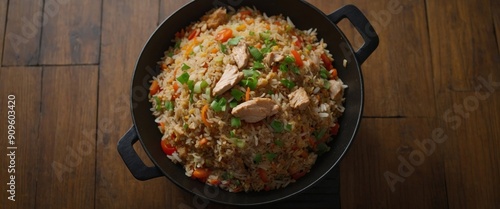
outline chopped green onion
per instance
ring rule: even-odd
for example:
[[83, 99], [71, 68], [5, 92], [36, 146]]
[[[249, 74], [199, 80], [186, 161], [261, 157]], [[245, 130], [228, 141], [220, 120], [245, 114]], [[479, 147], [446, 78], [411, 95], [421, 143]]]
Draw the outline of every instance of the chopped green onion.
[[174, 53], [171, 51], [166, 54], [168, 57], [173, 57]]
[[164, 107], [167, 111], [171, 111], [174, 110], [174, 105], [172, 101], [166, 101], [164, 105]]
[[211, 104], [211, 108], [215, 111], [217, 112], [224, 111], [226, 110], [227, 100], [223, 97], [219, 99], [215, 99]]
[[181, 69], [183, 71], [185, 71], [191, 68], [191, 67], [184, 63], [183, 62]]
[[244, 37], [240, 36], [237, 36], [239, 37], [235, 37], [228, 40], [227, 44], [230, 45], [237, 45], [242, 38]]
[[259, 62], [254, 62], [253, 67], [253, 69], [260, 69], [265, 68], [265, 65], [263, 63]]
[[201, 93], [203, 88], [205, 88], [209, 85], [208, 84], [205, 80], [201, 81], [196, 82], [196, 84], [194, 86], [194, 87], [193, 91], [196, 93]]
[[253, 77], [248, 77], [250, 78], [243, 79], [241, 82], [242, 86], [247, 87], [248, 87], [252, 90], [255, 90], [257, 86], [258, 82], [258, 79]]
[[256, 163], [260, 163], [262, 160], [262, 155], [260, 154], [256, 154], [253, 159], [254, 162]]
[[260, 61], [264, 58], [263, 54], [260, 51], [260, 50], [252, 46], [251, 46], [248, 48], [250, 53], [255, 60]]
[[290, 89], [294, 88], [296, 84], [294, 82], [287, 79], [282, 79], [280, 82], [286, 87], [289, 89]]
[[291, 56], [288, 56], [284, 58], [284, 63], [289, 64], [294, 63], [295, 62], [295, 58]]
[[292, 131], [292, 125], [290, 124], [286, 124], [284, 128], [286, 131]]
[[236, 101], [231, 101], [229, 104], [229, 106], [232, 108], [236, 108], [234, 107], [238, 106], [238, 102]]
[[280, 133], [284, 131], [284, 124], [282, 122], [275, 120], [273, 120], [270, 125], [271, 125], [272, 129], [273, 127], [274, 132]]
[[330, 147], [325, 143], [319, 143], [316, 147], [316, 154], [321, 155], [322, 155], [330, 150]]
[[185, 123], [183, 126], [183, 127], [186, 131], [188, 128], [188, 124]]
[[328, 79], [330, 73], [323, 67], [321, 67], [319, 73], [321, 78], [326, 79]]
[[233, 138], [235, 137], [235, 133], [234, 130], [231, 130], [230, 133], [230, 137]]
[[180, 75], [177, 79], [181, 84], [186, 84], [188, 82], [189, 78], [189, 74], [186, 72], [184, 72], [184, 73]]
[[329, 89], [331, 84], [330, 83], [328, 80], [324, 80], [324, 87], [325, 89]]
[[241, 101], [241, 100], [245, 94], [245, 93], [237, 89], [232, 88], [234, 89], [231, 90], [231, 94], [235, 100], [240, 101]]
[[300, 74], [300, 70], [299, 69], [296, 65], [292, 65], [290, 68], [292, 72], [294, 72], [296, 74]]
[[254, 36], [255, 34], [255, 32], [254, 31], [250, 31], [249, 34], [250, 36]]
[[240, 139], [235, 139], [235, 143], [237, 147], [241, 148], [245, 148], [244, 147], [246, 143], [244, 140]]
[[159, 97], [155, 96], [152, 98], [154, 98], [156, 105], [156, 111], [161, 111], [162, 108], [161, 103], [161, 99]]
[[231, 127], [233, 127], [237, 128], [241, 126], [241, 120], [239, 118], [235, 117], [234, 117], [232, 118], [231, 119]]
[[174, 48], [176, 49], [180, 49], [180, 47], [181, 41], [179, 40], [177, 41], [176, 42]]
[[305, 47], [309, 50], [312, 50], [312, 45], [309, 44]]
[[250, 69], [246, 70], [242, 70], [242, 71], [244, 75], [244, 77], [256, 77], [260, 76], [260, 73], [258, 71]]
[[195, 84], [193, 80], [189, 80], [187, 81], [188, 89], [192, 91], [194, 90], [194, 86]]
[[280, 71], [284, 72], [288, 72], [288, 66], [286, 64], [282, 63], [282, 65], [281, 63], [279, 67]]
[[324, 129], [320, 129], [317, 133], [316, 131], [315, 136], [316, 140], [319, 140], [326, 134], [327, 130], [326, 128], [322, 128]]
[[225, 54], [227, 53], [227, 46], [221, 43], [220, 42], [220, 47], [221, 51]]
[[283, 147], [284, 146], [284, 142], [280, 140], [276, 140], [275, 139], [274, 144], [280, 147]]
[[259, 33], [260, 38], [263, 40], [269, 40], [271, 35], [270, 31], [264, 31], [266, 32]]
[[277, 156], [277, 154], [273, 153], [267, 153], [266, 156], [266, 158], [270, 161], [274, 160]]

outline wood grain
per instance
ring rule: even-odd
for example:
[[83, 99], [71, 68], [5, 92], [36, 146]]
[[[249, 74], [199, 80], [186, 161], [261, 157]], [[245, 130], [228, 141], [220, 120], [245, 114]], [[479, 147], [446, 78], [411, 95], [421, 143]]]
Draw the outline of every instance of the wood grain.
[[38, 167], [36, 190], [36, 208], [71, 208], [75, 207], [88, 208], [94, 207], [96, 147], [94, 136], [88, 136], [83, 133], [87, 130], [93, 130], [96, 126], [97, 102], [97, 88], [98, 70], [97, 66], [77, 66], [73, 67], [47, 67], [43, 68], [41, 117], [39, 135], [35, 142], [39, 150], [37, 163]]
[[496, 36], [496, 41], [498, 46], [498, 50], [500, 54], [500, 13], [497, 12], [495, 12], [500, 10], [500, 2], [498, 1], [491, 1], [491, 12], [493, 16], [494, 25], [495, 25], [494, 29]]
[[38, 65], [40, 40], [42, 24], [42, 18], [41, 20], [43, 5], [43, 0], [19, 0], [17, 1], [9, 1], [7, 23], [5, 33], [2, 65], [12, 66], [29, 65]]
[[[375, 51], [362, 66], [365, 86], [365, 99], [366, 103], [364, 115], [372, 117], [385, 116], [433, 117], [435, 113], [434, 95], [427, 93], [433, 91], [433, 83], [431, 67], [431, 60], [424, 1], [410, 0], [399, 1], [387, 0], [374, 2], [366, 0], [357, 0], [353, 1], [340, 1], [333, 3], [322, 1], [310, 1], [328, 14], [346, 4], [354, 4], [363, 12], [375, 29], [380, 39], [379, 47]], [[355, 49], [364, 43], [359, 34], [347, 20], [343, 20], [338, 24]], [[376, 86], [385, 86], [381, 88], [372, 88]], [[393, 53], [396, 48], [399, 53]], [[406, 108], [409, 104], [413, 108]]]
[[[341, 198], [342, 208], [447, 208], [446, 187], [445, 183], [443, 150], [442, 145], [434, 142], [434, 148], [430, 145], [422, 146], [426, 140], [431, 141], [432, 134], [438, 127], [434, 119], [419, 119], [413, 118], [407, 119], [376, 118], [372, 119], [364, 119], [360, 131], [351, 148], [341, 163]], [[389, 182], [386, 176], [393, 175], [398, 177], [390, 177]], [[400, 177], [401, 181], [393, 180]]]
[[495, 66], [500, 60], [492, 19], [492, 13], [489, 0], [483, 0], [481, 3], [464, 0], [450, 2], [426, 1], [429, 26], [429, 30], [433, 59], [433, 67], [435, 71], [435, 75], [438, 82], [436, 87], [441, 91], [448, 89], [456, 91], [473, 91], [475, 86], [470, 80], [480, 75], [486, 76], [492, 73], [496, 79], [500, 78], [500, 73]]
[[[500, 188], [496, 185], [500, 185], [500, 155], [498, 151], [500, 144], [497, 140], [500, 136], [498, 129], [500, 126], [499, 112], [498, 108], [500, 105], [500, 80], [494, 80], [497, 84], [496, 88], [492, 88], [493, 92], [487, 90], [484, 85], [481, 92], [454, 92], [449, 95], [451, 99], [440, 106], [443, 113], [440, 122], [441, 126], [446, 128], [446, 131], [449, 136], [443, 147], [446, 158], [445, 168], [448, 199], [451, 208], [494, 208], [500, 205]], [[483, 84], [476, 83], [478, 86]]]
[[[164, 178], [159, 178], [143, 182], [136, 180], [125, 166], [116, 149], [116, 144], [121, 137], [132, 125], [130, 114], [130, 84], [136, 60], [145, 42], [155, 28], [158, 20], [158, 12], [144, 12], [159, 7], [159, 1], [154, 0], [142, 1], [132, 1], [110, 0], [103, 3], [103, 16], [102, 47], [99, 86], [99, 109], [97, 129], [94, 133], [98, 136], [97, 157], [96, 196], [95, 208], [176, 208], [171, 199], [166, 199], [169, 188], [175, 186]], [[148, 159], [140, 147], [140, 155], [144, 161]]]
[[44, 23], [41, 44], [40, 64], [51, 65], [78, 64], [97, 64], [99, 60], [100, 34], [101, 12], [101, 1], [45, 1], [44, 14]]
[[172, 13], [176, 11], [183, 6], [188, 3], [192, 1], [193, 0], [178, 0], [174, 1], [168, 0], [160, 0], [159, 13], [159, 23], [163, 22], [168, 16], [172, 15]]
[[[6, 68], [0, 68], [0, 103], [1, 107], [0, 116], [0, 132], [2, 139], [0, 143], [2, 148], [2, 156], [1, 165], [2, 171], [0, 177], [2, 181], [0, 188], [3, 192], [2, 201], [2, 208], [22, 209], [35, 207], [36, 184], [38, 169], [37, 158], [39, 142], [38, 137], [38, 128], [40, 124], [40, 110], [41, 94], [40, 90], [42, 85], [41, 80], [41, 68], [37, 67], [10, 67]], [[15, 95], [15, 105], [14, 109], [15, 113], [15, 144], [11, 145], [8, 142], [8, 128], [7, 117], [8, 95]], [[6, 199], [10, 194], [6, 191], [11, 188], [7, 185], [11, 174], [15, 174], [15, 202]], [[11, 152], [6, 147], [17, 147], [15, 151], [15, 167], [10, 167], [15, 169], [15, 173], [8, 173], [8, 166], [10, 166], [10, 157], [5, 156]], [[12, 81], [24, 81], [22, 82], [10, 82]]]
[[2, 66], [3, 54], [3, 50], [5, 30], [5, 25], [7, 16], [8, 2], [7, 0], [1, 0], [0, 3], [0, 67]]

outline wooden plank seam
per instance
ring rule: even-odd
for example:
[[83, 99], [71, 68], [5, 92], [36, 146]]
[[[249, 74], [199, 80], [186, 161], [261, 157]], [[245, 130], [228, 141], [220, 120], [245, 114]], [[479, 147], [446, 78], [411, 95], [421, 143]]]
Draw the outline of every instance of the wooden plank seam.
[[69, 2], [69, 0], [46, 0], [45, 3], [42, 1], [40, 2], [41, 6], [45, 5], [43, 10], [35, 12], [29, 20], [28, 17], [20, 17], [23, 24], [21, 27], [21, 35], [13, 32], [7, 32], [5, 39], [9, 42], [12, 48], [16, 54], [20, 54], [20, 49], [32, 39], [36, 37], [41, 31], [43, 26], [47, 25], [50, 19], [55, 17], [59, 12], [59, 8]]
[[[449, 136], [443, 127], [437, 127], [430, 132], [429, 138], [421, 140], [415, 139], [414, 142], [418, 149], [414, 149], [406, 158], [400, 154], [397, 157], [399, 164], [396, 172], [386, 170], [383, 175], [391, 191], [395, 192], [397, 182], [402, 183], [412, 175], [416, 171], [416, 167], [420, 166], [424, 163], [426, 158], [434, 154], [437, 148], [437, 145], [441, 145], [448, 140]], [[469, 118], [471, 114], [478, 110], [481, 104], [491, 97], [497, 90], [500, 86], [500, 81], [493, 81], [493, 74], [489, 74], [488, 78], [479, 75], [476, 79], [479, 83], [472, 94], [464, 98], [461, 104], [456, 103], [451, 107], [444, 111], [441, 119], [450, 126], [451, 130], [456, 131], [463, 125], [463, 121]]]

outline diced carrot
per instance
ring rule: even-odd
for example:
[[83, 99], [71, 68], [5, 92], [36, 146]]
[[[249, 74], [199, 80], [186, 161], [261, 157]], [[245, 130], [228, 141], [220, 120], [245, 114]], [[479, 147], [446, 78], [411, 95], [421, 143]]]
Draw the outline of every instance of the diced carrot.
[[240, 25], [236, 27], [237, 32], [238, 31], [242, 31], [246, 29], [246, 25], [244, 24], [240, 24]]
[[299, 172], [292, 174], [292, 178], [295, 180], [296, 180], [304, 176], [307, 172], [306, 171], [302, 171], [300, 172]]
[[176, 83], [178, 82], [174, 82], [173, 86], [174, 92], [178, 92], [177, 91], [179, 88], [178, 84]]
[[205, 181], [209, 175], [210, 171], [208, 169], [204, 168], [198, 168], [194, 170], [192, 174], [193, 177], [203, 181]]
[[246, 18], [246, 23], [249, 24], [249, 25], [254, 23], [256, 21], [252, 18], [248, 18], [247, 20]]
[[337, 69], [333, 68], [331, 73], [331, 77], [335, 79], [336, 77], [337, 79], [338, 74]]
[[303, 61], [300, 56], [298, 52], [295, 50], [291, 50], [291, 52], [295, 59], [295, 64], [296, 62], [297, 66], [302, 67], [304, 65]]
[[330, 134], [333, 135], [337, 135], [340, 127], [340, 124], [336, 122], [334, 126], [330, 129]]
[[218, 185], [222, 182], [220, 180], [216, 179], [211, 179], [209, 183], [212, 185]]
[[278, 72], [279, 67], [277, 66], [279, 65], [273, 65], [272, 68], [273, 73], [274, 72]]
[[153, 81], [151, 85], [149, 91], [150, 89], [150, 95], [153, 95], [157, 93], [160, 89], [159, 85], [157, 80], [153, 80]]
[[201, 111], [201, 115], [202, 121], [205, 125], [205, 126], [210, 127], [211, 124], [207, 121], [207, 111], [209, 107], [209, 105], [207, 104], [203, 106]]
[[201, 140], [200, 138], [199, 145], [202, 146], [203, 146], [207, 144], [208, 140], [206, 138], [202, 138]]
[[258, 174], [262, 181], [265, 182], [269, 182], [268, 175], [267, 177], [267, 172], [263, 169], [262, 168], [258, 168]]
[[225, 42], [233, 36], [233, 31], [229, 28], [225, 28], [223, 29], [216, 34], [215, 40], [222, 42]]
[[321, 58], [323, 62], [325, 68], [328, 70], [332, 69], [333, 67], [331, 60], [326, 56], [327, 55], [323, 53], [322, 55], [321, 53]]
[[297, 36], [296, 37], [297, 39], [294, 43], [294, 45], [300, 48], [301, 46], [302, 48], [302, 42], [303, 42], [301, 37]]
[[245, 97], [245, 101], [249, 101], [250, 99], [250, 87], [247, 87]]
[[192, 40], [193, 38], [198, 37], [196, 36], [200, 33], [199, 32], [196, 28], [196, 30], [192, 30], [188, 36], [188, 40]]
[[268, 31], [270, 28], [270, 24], [265, 24], [265, 27]]
[[309, 153], [307, 151], [303, 150], [303, 151], [300, 155], [301, 157], [306, 158], [308, 157]]
[[217, 48], [213, 48], [211, 51], [211, 53], [216, 53], [220, 50]]
[[161, 68], [162, 70], [166, 70], [168, 68], [167, 64], [163, 63], [161, 63]]

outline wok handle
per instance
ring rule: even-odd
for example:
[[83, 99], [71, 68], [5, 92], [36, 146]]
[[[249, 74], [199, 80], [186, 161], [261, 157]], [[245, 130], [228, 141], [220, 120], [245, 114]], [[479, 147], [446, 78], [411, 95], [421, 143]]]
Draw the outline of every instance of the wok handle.
[[162, 172], [156, 167], [147, 167], [144, 163], [139, 157], [137, 153], [132, 146], [139, 140], [138, 135], [135, 126], [132, 126], [127, 132], [119, 141], [117, 145], [117, 148], [120, 155], [127, 167], [135, 178], [142, 181], [152, 179], [158, 177], [163, 176]]
[[379, 38], [373, 27], [369, 22], [366, 17], [356, 6], [352, 5], [346, 5], [327, 16], [330, 20], [336, 24], [338, 24], [342, 19], [347, 18], [353, 25], [361, 35], [365, 43], [361, 47], [358, 51], [355, 52], [356, 59], [357, 59], [360, 65], [368, 58], [377, 47], [379, 43]]

